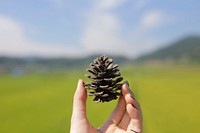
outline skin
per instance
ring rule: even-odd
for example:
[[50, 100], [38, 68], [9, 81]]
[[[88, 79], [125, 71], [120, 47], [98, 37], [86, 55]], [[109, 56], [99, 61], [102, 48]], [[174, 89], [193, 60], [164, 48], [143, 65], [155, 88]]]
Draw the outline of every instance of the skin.
[[141, 133], [142, 131], [142, 114], [141, 109], [139, 104], [136, 100], [133, 93], [129, 87], [128, 82], [125, 82], [122, 86], [122, 95], [121, 95], [115, 108], [112, 113], [108, 119], [101, 127], [97, 129], [92, 126], [89, 122], [86, 115], [86, 109], [87, 91], [84, 87], [84, 83], [83, 80], [79, 80], [78, 83], [76, 91], [74, 95], [73, 111], [72, 113], [71, 124], [70, 133]]

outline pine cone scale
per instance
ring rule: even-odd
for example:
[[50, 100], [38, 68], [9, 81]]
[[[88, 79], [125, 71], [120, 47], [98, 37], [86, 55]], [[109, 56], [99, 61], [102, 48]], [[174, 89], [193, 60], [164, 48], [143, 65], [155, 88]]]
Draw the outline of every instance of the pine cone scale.
[[121, 93], [120, 91], [121, 89], [121, 85], [120, 83], [123, 79], [119, 71], [119, 65], [117, 64], [113, 64], [113, 59], [109, 58], [106, 56], [101, 56], [92, 61], [94, 62], [90, 64], [88, 69], [86, 69], [89, 74], [90, 72], [90, 75], [85, 75], [93, 81], [84, 84], [87, 89], [91, 90], [92, 91], [87, 94], [90, 96], [94, 96], [96, 97], [92, 100], [95, 102], [109, 102], [109, 101], [117, 99], [118, 95], [119, 97]]

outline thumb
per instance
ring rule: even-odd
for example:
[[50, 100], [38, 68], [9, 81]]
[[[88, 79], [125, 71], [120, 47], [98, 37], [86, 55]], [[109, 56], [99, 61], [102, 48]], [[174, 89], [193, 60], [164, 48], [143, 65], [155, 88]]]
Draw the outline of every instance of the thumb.
[[74, 95], [73, 108], [72, 120], [75, 122], [83, 119], [87, 119], [86, 116], [86, 104], [87, 94], [86, 89], [85, 89], [83, 80], [79, 80], [78, 83], [76, 91]]

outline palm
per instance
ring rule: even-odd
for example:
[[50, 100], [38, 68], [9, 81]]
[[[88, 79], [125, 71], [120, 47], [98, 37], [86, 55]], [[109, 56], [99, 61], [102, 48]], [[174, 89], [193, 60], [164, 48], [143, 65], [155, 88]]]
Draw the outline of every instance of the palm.
[[[79, 104], [79, 106], [75, 105], [73, 112], [72, 118], [71, 133], [120, 133], [141, 133], [142, 129], [142, 118], [141, 109], [139, 105], [135, 99], [133, 94], [127, 85], [123, 85], [122, 88], [122, 96], [120, 96], [120, 98], [116, 107], [108, 120], [98, 129], [93, 128], [88, 121], [87, 117], [86, 116], [86, 106], [84, 101], [86, 101], [86, 95], [83, 95], [78, 98], [74, 99], [76, 104]], [[79, 93], [86, 94], [85, 89]]]
[[111, 116], [108, 120], [100, 129], [101, 130], [104, 132], [125, 133], [130, 132], [134, 133], [134, 131], [137, 132], [141, 132], [142, 126], [142, 116], [140, 107], [138, 103], [132, 98], [133, 94], [126, 89], [123, 88], [123, 94], [120, 98], [118, 104], [113, 112]]

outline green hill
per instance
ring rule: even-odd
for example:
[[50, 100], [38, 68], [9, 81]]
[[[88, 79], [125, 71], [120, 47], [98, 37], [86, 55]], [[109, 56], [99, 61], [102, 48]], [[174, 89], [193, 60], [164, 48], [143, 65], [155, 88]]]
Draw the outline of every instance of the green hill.
[[140, 62], [151, 61], [158, 61], [162, 62], [169, 61], [175, 62], [200, 63], [200, 37], [198, 36], [192, 36], [185, 38], [175, 42], [168, 46], [160, 49], [149, 54], [144, 55], [138, 58], [136, 61]]

